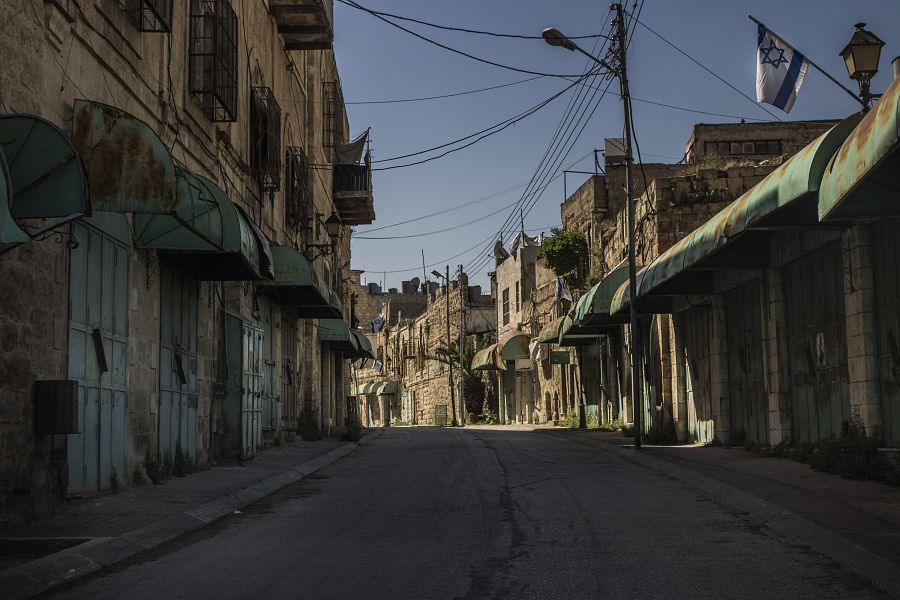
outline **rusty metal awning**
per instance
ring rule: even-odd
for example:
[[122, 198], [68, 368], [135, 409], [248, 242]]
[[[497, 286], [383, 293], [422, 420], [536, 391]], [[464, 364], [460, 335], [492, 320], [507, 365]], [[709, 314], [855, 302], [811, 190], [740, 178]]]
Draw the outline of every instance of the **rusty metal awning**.
[[[652, 295], [648, 296], [639, 296], [637, 303], [637, 310], [639, 314], [666, 314], [672, 312], [672, 298], [667, 296], [659, 296]], [[616, 291], [611, 302], [610, 311], [612, 315], [619, 315], [627, 321], [631, 299], [630, 286], [629, 282], [625, 281]], [[646, 267], [636, 273], [637, 288], [641, 289], [641, 282], [646, 273]]]
[[333, 350], [352, 354], [359, 351], [356, 338], [352, 335], [348, 325], [343, 319], [335, 318], [329, 319], [319, 319], [317, 328], [319, 340], [330, 344]]
[[134, 221], [136, 245], [142, 248], [150, 248], [174, 256], [183, 267], [193, 272], [202, 280], [270, 280], [274, 278], [273, 259], [268, 240], [239, 207], [235, 205], [215, 183], [206, 178], [192, 173], [177, 163], [179, 184], [183, 192], [176, 210], [170, 214], [136, 214]]
[[526, 358], [530, 357], [529, 348], [530, 337], [526, 333], [519, 331], [510, 331], [501, 336], [498, 342], [497, 348], [497, 352], [502, 362], [509, 361], [513, 361], [518, 358]]
[[258, 285], [259, 292], [268, 294], [281, 305], [294, 310], [294, 314], [300, 318], [340, 318], [342, 308], [339, 302], [335, 305], [333, 291], [316, 272], [309, 261], [296, 249], [286, 246], [272, 246], [271, 250], [274, 263], [274, 279], [270, 281], [261, 281]]
[[399, 393], [399, 382], [395, 380], [389, 380], [379, 384], [372, 393], [379, 395], [391, 395]]
[[[92, 214], [87, 180], [82, 162], [76, 149], [59, 128], [43, 118], [25, 114], [0, 115], [0, 253], [35, 238], [77, 218]], [[26, 224], [27, 219], [40, 219], [40, 223]]]
[[628, 277], [628, 266], [627, 261], [623, 261], [613, 268], [603, 279], [584, 294], [578, 301], [572, 311], [574, 325], [579, 327], [604, 326], [623, 323], [622, 316], [610, 314], [610, 305], [615, 292]]
[[862, 120], [834, 156], [823, 179], [818, 206], [818, 215], [823, 221], [851, 219], [859, 217], [892, 216], [900, 215], [900, 121], [900, 79], [895, 79], [875, 106]]
[[831, 128], [769, 174], [766, 178], [667, 250], [645, 268], [638, 289], [638, 297], [710, 293], [713, 289], [713, 271], [720, 268], [758, 269], [768, 265], [768, 232], [780, 229], [812, 226], [818, 223], [817, 207], [819, 190], [828, 162], [859, 122], [859, 115], [854, 115]]
[[589, 345], [594, 344], [601, 335], [603, 335], [607, 328], [598, 329], [594, 328], [579, 328], [575, 323], [572, 311], [570, 314], [565, 317], [559, 334], [558, 343], [560, 347], [568, 347]]
[[472, 370], [500, 370], [501, 368], [499, 355], [497, 351], [498, 345], [495, 343], [479, 351], [474, 355], [472, 363]]
[[558, 343], [561, 328], [566, 317], [562, 316], [552, 321], [542, 328], [537, 338], [538, 343], [545, 344], [553, 344]]

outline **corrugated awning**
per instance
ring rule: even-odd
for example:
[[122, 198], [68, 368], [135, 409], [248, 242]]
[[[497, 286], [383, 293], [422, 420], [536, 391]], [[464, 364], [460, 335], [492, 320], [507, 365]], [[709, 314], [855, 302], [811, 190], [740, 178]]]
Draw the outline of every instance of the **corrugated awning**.
[[350, 353], [351, 354], [359, 351], [356, 339], [352, 334], [346, 322], [341, 319], [320, 319], [318, 322], [318, 336], [320, 341], [330, 343], [333, 350]]
[[399, 390], [399, 382], [391, 380], [393, 381], [387, 381], [380, 383], [373, 393], [377, 395], [386, 395], [397, 394]]
[[856, 114], [834, 126], [773, 171], [762, 181], [671, 247], [645, 268], [638, 289], [638, 296], [710, 293], [713, 285], [712, 270], [722, 268], [763, 268], [768, 262], [767, 231], [813, 225], [818, 222], [817, 212], [818, 192], [829, 161], [860, 120]]
[[184, 192], [175, 211], [169, 214], [136, 214], [134, 219], [136, 243], [139, 247], [155, 249], [164, 253], [178, 256], [178, 262], [203, 280], [274, 280], [273, 256], [267, 239], [237, 205], [231, 202], [223, 190], [207, 178], [192, 173], [178, 163], [180, 185]]
[[565, 317], [560, 331], [559, 342], [559, 347], [566, 347], [590, 345], [596, 342], [601, 333], [590, 330], [580, 330], [575, 323], [571, 313]]
[[530, 338], [527, 334], [519, 331], [511, 331], [501, 336], [497, 346], [497, 351], [501, 361], [513, 361], [517, 358], [529, 358], [529, 349], [528, 349]]
[[500, 370], [500, 360], [497, 351], [498, 344], [495, 343], [479, 351], [474, 355], [472, 363], [472, 370]]
[[[80, 217], [92, 214], [87, 180], [81, 159], [71, 142], [57, 126], [40, 117], [24, 114], [0, 115], [0, 212], [0, 253]], [[44, 219], [50, 221], [36, 228], [29, 228], [19, 221], [24, 219]]]
[[562, 316], [552, 321], [541, 329], [537, 339], [539, 344], [554, 344], [559, 342], [559, 337], [561, 328], [566, 317]]
[[356, 352], [344, 352], [346, 358], [359, 359], [372, 359], [376, 358], [372, 350], [371, 344], [362, 331], [353, 329], [349, 331], [354, 338], [354, 342], [357, 348]]
[[333, 306], [333, 291], [316, 272], [309, 261], [296, 249], [286, 246], [272, 246], [271, 251], [274, 263], [274, 279], [270, 281], [261, 281], [258, 285], [259, 291], [271, 295], [280, 305], [294, 309], [299, 318], [341, 318], [341, 305]]
[[887, 215], [900, 215], [900, 151], [900, 79], [895, 79], [873, 109], [869, 111], [834, 156], [823, 179], [818, 206], [818, 214], [821, 220], [836, 220]]
[[605, 326], [623, 323], [622, 317], [611, 313], [610, 306], [614, 293], [628, 277], [628, 268], [627, 261], [623, 261], [609, 272], [603, 279], [589, 290], [579, 299], [571, 313], [574, 324], [579, 327], [590, 327]]

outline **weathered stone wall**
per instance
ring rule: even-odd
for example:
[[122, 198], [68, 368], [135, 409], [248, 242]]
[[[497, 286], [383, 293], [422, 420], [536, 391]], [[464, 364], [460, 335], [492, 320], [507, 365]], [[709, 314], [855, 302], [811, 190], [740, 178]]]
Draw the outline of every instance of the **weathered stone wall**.
[[760, 160], [770, 158], [774, 155], [769, 152], [762, 153], [742, 151], [738, 154], [715, 152], [707, 152], [706, 144], [723, 142], [730, 143], [754, 142], [771, 140], [779, 143], [781, 153], [773, 153], [778, 155], [792, 156], [820, 135], [835, 125], [838, 120], [823, 120], [821, 121], [805, 121], [719, 124], [699, 124], [695, 125], [685, 150], [685, 163], [700, 163], [713, 154], [721, 158], [752, 160]]
[[[0, 3], [0, 48], [8, 68], [0, 69], [5, 112], [36, 114], [53, 122], [70, 135], [72, 104], [76, 98], [108, 103], [145, 121], [188, 169], [215, 181], [274, 244], [301, 247], [306, 242], [324, 243], [324, 229], [309, 222], [294, 230], [285, 219], [284, 186], [273, 194], [261, 194], [250, 165], [249, 95], [253, 86], [269, 87], [281, 106], [282, 146], [302, 146], [311, 164], [329, 164], [329, 149], [324, 147], [322, 102], [324, 82], [339, 82], [332, 51], [286, 52], [272, 17], [263, 3], [232, 3], [238, 18], [237, 115], [234, 123], [211, 123], [188, 87], [189, 2], [175, 2], [171, 35], [139, 32], [125, 16], [117, 0], [82, 3], [25, 0]], [[40, 516], [58, 504], [66, 487], [66, 437], [43, 438], [33, 435], [33, 380], [67, 378], [69, 261], [66, 245], [51, 241], [35, 241], [0, 256], [0, 373], [3, 381], [0, 406], [0, 527]], [[128, 379], [126, 428], [126, 474], [119, 474], [119, 485], [129, 485], [147, 455], [158, 458], [159, 414], [160, 257], [153, 251], [131, 248], [128, 289]], [[201, 283], [198, 307], [198, 381], [197, 460], [203, 466], [216, 458], [223, 429], [221, 406], [225, 383], [224, 322], [226, 312], [259, 324], [254, 283]], [[282, 384], [284, 359], [291, 358], [298, 369], [298, 402], [320, 423], [322, 355], [314, 321], [302, 320], [296, 329], [285, 326], [291, 315], [278, 309], [273, 324], [277, 390]], [[338, 292], [349, 317], [350, 290], [342, 288], [350, 258], [349, 227], [344, 227], [333, 255], [313, 260], [314, 269]], [[309, 212], [327, 218], [334, 210], [331, 172], [313, 168], [310, 177], [312, 201]], [[349, 369], [337, 371], [333, 396], [327, 403], [336, 422], [342, 422]], [[349, 123], [341, 105], [335, 130], [338, 140], [346, 140]], [[286, 331], [296, 332], [293, 357], [284, 356]], [[280, 425], [269, 442], [285, 437]]]

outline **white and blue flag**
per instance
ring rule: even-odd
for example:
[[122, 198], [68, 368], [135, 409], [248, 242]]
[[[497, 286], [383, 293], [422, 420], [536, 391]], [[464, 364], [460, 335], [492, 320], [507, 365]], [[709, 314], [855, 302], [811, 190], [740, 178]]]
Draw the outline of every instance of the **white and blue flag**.
[[806, 57], [761, 25], [758, 28], [757, 72], [757, 101], [772, 104], [787, 113], [791, 110], [804, 79], [809, 63]]

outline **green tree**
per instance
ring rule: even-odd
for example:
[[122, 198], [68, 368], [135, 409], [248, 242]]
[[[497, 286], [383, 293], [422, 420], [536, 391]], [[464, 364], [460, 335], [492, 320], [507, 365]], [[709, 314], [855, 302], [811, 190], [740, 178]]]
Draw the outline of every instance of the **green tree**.
[[494, 340], [489, 336], [483, 336], [480, 340], [470, 337], [465, 339], [462, 356], [462, 366], [460, 363], [459, 342], [451, 341], [449, 347], [445, 343], [437, 347], [432, 355], [426, 355], [427, 359], [434, 360], [446, 365], [451, 365], [457, 373], [463, 373], [463, 390], [466, 413], [480, 414], [483, 408], [485, 392], [485, 385], [480, 373], [472, 369], [472, 362], [476, 353], [491, 344]]
[[586, 237], [582, 231], [553, 228], [551, 232], [551, 237], [544, 239], [540, 252], [540, 256], [548, 267], [571, 289], [578, 289], [583, 287], [589, 250]]

